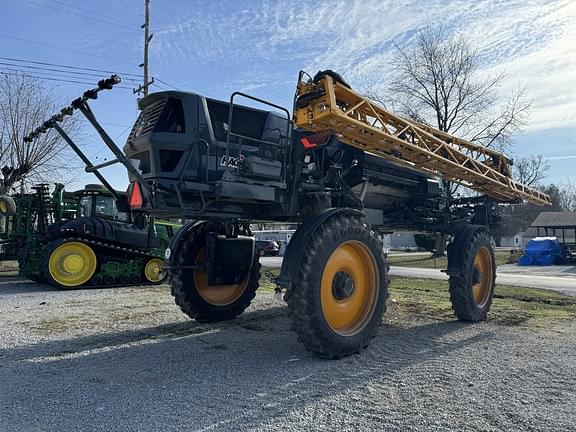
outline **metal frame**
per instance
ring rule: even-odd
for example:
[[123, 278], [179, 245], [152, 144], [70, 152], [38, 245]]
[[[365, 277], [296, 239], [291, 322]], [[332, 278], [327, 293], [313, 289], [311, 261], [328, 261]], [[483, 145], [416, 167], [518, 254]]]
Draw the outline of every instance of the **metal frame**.
[[[340, 141], [387, 159], [429, 172], [505, 202], [524, 200], [542, 205], [550, 205], [551, 201], [548, 195], [515, 181], [511, 177], [510, 160], [500, 153], [391, 113], [337, 81], [331, 75], [324, 75], [318, 82], [311, 80], [298, 82], [294, 112], [294, 123], [299, 128], [314, 132], [329, 131], [337, 133]], [[302, 98], [302, 103], [298, 106], [298, 98]]]

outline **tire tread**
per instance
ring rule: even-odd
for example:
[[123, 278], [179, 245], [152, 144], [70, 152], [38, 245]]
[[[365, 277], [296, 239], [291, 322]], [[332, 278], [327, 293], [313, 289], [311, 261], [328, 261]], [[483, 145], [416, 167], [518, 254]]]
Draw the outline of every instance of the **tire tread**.
[[[323, 223], [312, 236], [304, 252], [297, 281], [286, 297], [292, 318], [292, 328], [297, 334], [298, 341], [320, 358], [337, 359], [358, 352], [367, 347], [370, 341], [375, 335], [386, 309], [387, 287], [387, 265], [382, 252], [382, 244], [373, 231], [355, 217], [344, 215], [335, 215]], [[341, 234], [351, 230], [363, 236], [366, 245], [374, 253], [377, 267], [380, 271], [379, 279], [380, 285], [379, 295], [384, 296], [383, 300], [377, 296], [374, 313], [377, 317], [370, 318], [371, 322], [361, 332], [362, 334], [355, 347], [341, 344], [331, 331], [325, 331], [326, 325], [322, 310], [316, 306], [317, 302], [315, 298], [319, 290], [318, 273], [322, 274], [314, 264], [315, 257], [321, 254], [327, 241], [334, 240]]]

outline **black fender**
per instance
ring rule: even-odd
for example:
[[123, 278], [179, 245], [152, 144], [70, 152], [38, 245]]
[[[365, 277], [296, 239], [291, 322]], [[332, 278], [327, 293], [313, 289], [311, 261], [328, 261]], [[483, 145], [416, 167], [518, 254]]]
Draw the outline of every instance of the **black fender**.
[[359, 210], [351, 208], [330, 208], [320, 212], [304, 222], [295, 233], [288, 244], [283, 260], [280, 276], [276, 280], [277, 285], [281, 288], [290, 290], [292, 285], [292, 281], [297, 278], [303, 256], [303, 252], [307, 246], [312, 236], [321, 224], [331, 217], [340, 214], [351, 215], [359, 217], [366, 216]]
[[187, 223], [182, 227], [178, 231], [171, 240], [168, 248], [170, 251], [169, 255], [165, 255], [165, 263], [168, 267], [172, 267], [172, 260], [177, 254], [181, 246], [182, 242], [190, 232], [197, 228], [208, 221], [204, 220], [196, 220]]
[[475, 234], [478, 232], [486, 232], [487, 230], [485, 226], [481, 225], [465, 225], [457, 231], [454, 238], [447, 248], [448, 262], [448, 268], [444, 272], [450, 276], [460, 277], [461, 275], [463, 266], [464, 255], [462, 252]]

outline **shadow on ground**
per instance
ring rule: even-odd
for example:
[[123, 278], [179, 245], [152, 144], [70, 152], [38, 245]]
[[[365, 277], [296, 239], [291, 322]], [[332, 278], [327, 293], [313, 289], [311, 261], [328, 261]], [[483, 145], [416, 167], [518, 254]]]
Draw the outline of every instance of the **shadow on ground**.
[[234, 321], [210, 325], [191, 322], [163, 325], [144, 329], [70, 339], [8, 349], [0, 351], [0, 380], [3, 384], [0, 401], [8, 425], [15, 428], [45, 427], [49, 430], [88, 429], [95, 425], [106, 430], [243, 430], [263, 424], [321, 399], [363, 386], [369, 381], [390, 379], [396, 371], [465, 347], [493, 336], [486, 326], [479, 326], [474, 335], [460, 331], [467, 326], [459, 321], [441, 322], [405, 328], [388, 325], [381, 327], [370, 348], [362, 353], [339, 361], [317, 360], [299, 344], [290, 329], [287, 309], [283, 306], [244, 314]]

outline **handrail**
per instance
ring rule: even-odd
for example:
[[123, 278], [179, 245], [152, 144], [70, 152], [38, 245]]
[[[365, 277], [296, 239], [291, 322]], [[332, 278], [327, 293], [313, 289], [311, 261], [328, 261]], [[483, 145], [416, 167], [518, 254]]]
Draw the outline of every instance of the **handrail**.
[[[257, 102], [266, 105], [273, 107], [286, 113], [286, 145], [282, 148], [287, 148], [289, 143], [290, 135], [290, 128], [291, 122], [290, 117], [290, 113], [287, 109], [283, 107], [262, 99], [240, 92], [233, 92], [230, 98], [228, 125], [226, 144], [226, 156], [228, 160], [230, 156], [230, 139], [232, 135], [236, 136], [240, 136], [240, 134], [234, 134], [232, 130], [232, 126], [234, 106], [234, 98], [237, 96], [243, 97]], [[283, 167], [281, 181], [284, 184], [286, 180], [286, 172], [287, 152], [285, 151], [283, 155]], [[245, 138], [274, 146], [275, 143], [248, 137]], [[239, 143], [238, 154], [240, 156], [242, 149], [242, 143]], [[230, 169], [227, 165], [226, 170]], [[280, 140], [282, 142], [282, 136]]]

